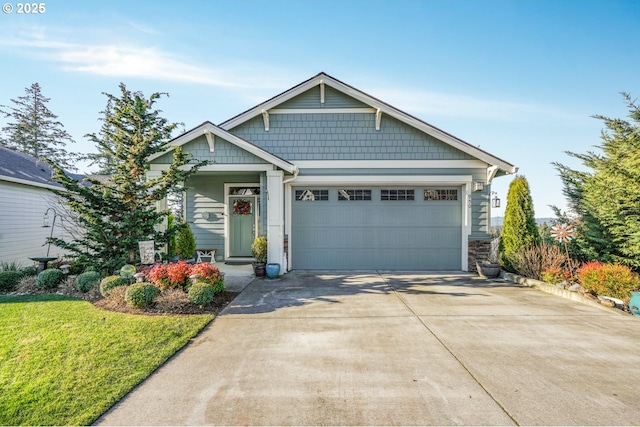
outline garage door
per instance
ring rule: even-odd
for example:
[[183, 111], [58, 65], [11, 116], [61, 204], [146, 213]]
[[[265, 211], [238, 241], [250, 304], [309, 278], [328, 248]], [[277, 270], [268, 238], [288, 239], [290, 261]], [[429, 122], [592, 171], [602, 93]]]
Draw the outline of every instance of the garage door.
[[297, 187], [292, 190], [291, 267], [295, 269], [438, 270], [461, 270], [462, 216], [460, 187], [454, 188], [369, 188], [353, 187], [303, 188]]

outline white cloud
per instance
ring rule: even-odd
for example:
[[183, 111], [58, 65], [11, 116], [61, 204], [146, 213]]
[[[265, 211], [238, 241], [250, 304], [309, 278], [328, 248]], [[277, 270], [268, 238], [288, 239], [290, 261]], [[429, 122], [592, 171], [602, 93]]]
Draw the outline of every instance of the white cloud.
[[[67, 71], [122, 78], [134, 77], [157, 80], [199, 84], [208, 86], [241, 90], [255, 88], [262, 89], [282, 88], [284, 73], [280, 70], [272, 74], [276, 78], [258, 78], [260, 71], [269, 68], [267, 65], [235, 62], [209, 57], [205, 57], [200, 60], [191, 60], [155, 47], [142, 47], [130, 44], [72, 43], [50, 36], [44, 28], [29, 28], [3, 37], [0, 31], [0, 49], [11, 50], [14, 54], [57, 63], [61, 69]], [[221, 67], [213, 67], [207, 64], [214, 60], [225, 65]]]
[[452, 93], [433, 92], [421, 90], [399, 88], [391, 90], [387, 87], [376, 91], [375, 96], [380, 98], [402, 110], [421, 117], [459, 117], [475, 119], [506, 121], [520, 121], [530, 120], [532, 116], [539, 116], [553, 117], [572, 120], [585, 118], [583, 116], [564, 111], [552, 106], [545, 106], [504, 100], [490, 99]]

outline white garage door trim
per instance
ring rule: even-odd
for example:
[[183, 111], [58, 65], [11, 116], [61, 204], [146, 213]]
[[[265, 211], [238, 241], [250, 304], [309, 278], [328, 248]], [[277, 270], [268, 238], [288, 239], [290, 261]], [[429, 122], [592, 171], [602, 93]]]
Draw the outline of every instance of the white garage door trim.
[[292, 202], [291, 198], [292, 187], [322, 185], [348, 185], [355, 186], [359, 185], [382, 186], [404, 185], [411, 186], [462, 186], [462, 193], [461, 255], [461, 270], [468, 271], [468, 237], [471, 232], [471, 192], [473, 176], [469, 175], [379, 175], [372, 176], [358, 175], [351, 175], [305, 176], [298, 176], [294, 181], [285, 184], [285, 226], [289, 246], [287, 256], [287, 264], [292, 267], [292, 226], [291, 222], [292, 214]]

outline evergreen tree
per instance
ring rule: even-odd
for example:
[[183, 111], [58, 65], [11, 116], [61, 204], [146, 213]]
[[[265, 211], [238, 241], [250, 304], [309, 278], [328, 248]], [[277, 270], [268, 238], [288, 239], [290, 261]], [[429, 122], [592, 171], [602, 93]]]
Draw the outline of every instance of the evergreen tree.
[[83, 157], [84, 160], [90, 160], [89, 166], [97, 165], [99, 169], [94, 173], [104, 175], [110, 175], [115, 173], [117, 161], [115, 153], [115, 145], [114, 140], [111, 136], [116, 132], [112, 124], [109, 124], [109, 120], [113, 115], [113, 101], [109, 98], [105, 109], [100, 113], [104, 116], [98, 120], [104, 122], [97, 135], [93, 134], [84, 135], [90, 138], [96, 145], [97, 153], [90, 153]]
[[74, 153], [70, 153], [64, 148], [67, 142], [74, 142], [70, 135], [64, 129], [62, 123], [56, 120], [57, 116], [50, 111], [46, 105], [50, 100], [43, 95], [39, 84], [35, 83], [25, 89], [26, 95], [10, 100], [15, 106], [0, 106], [0, 112], [8, 119], [12, 119], [2, 129], [3, 135], [0, 139], [0, 145], [38, 158], [47, 158], [52, 160], [61, 167], [71, 170], [76, 170], [75, 163], [78, 156]]
[[508, 269], [512, 269], [511, 264], [509, 260], [511, 256], [521, 248], [539, 243], [540, 238], [535, 220], [533, 204], [531, 196], [528, 182], [524, 176], [517, 176], [510, 184], [507, 199], [507, 203], [499, 247], [500, 252], [503, 265]]
[[595, 147], [601, 151], [583, 154], [567, 152], [571, 157], [579, 159], [588, 168], [587, 172], [573, 170], [559, 163], [553, 163], [559, 172], [564, 185], [564, 193], [577, 220], [579, 236], [578, 241], [583, 257], [587, 259], [595, 259], [605, 262], [619, 262], [640, 270], [640, 107], [626, 94], [622, 94], [629, 109], [630, 121], [610, 118], [598, 115], [594, 117], [603, 121], [606, 128], [601, 134], [601, 144]]
[[[163, 95], [155, 92], [147, 100], [141, 92], [130, 92], [122, 83], [120, 98], [105, 93], [113, 107], [112, 114], [105, 118], [100, 134], [91, 134], [90, 139], [97, 143], [106, 137], [113, 148], [113, 173], [108, 180], [87, 179], [82, 183], [70, 177], [60, 168], [50, 162], [55, 172], [55, 180], [62, 184], [67, 191], [53, 191], [66, 202], [67, 207], [77, 215], [78, 221], [85, 230], [83, 238], [73, 241], [54, 239], [53, 243], [72, 252], [82, 264], [93, 265], [103, 270], [114, 271], [126, 263], [135, 263], [138, 258], [138, 241], [154, 239], [157, 246], [165, 245], [176, 232], [178, 226], [162, 231], [157, 228], [169, 216], [169, 210], [157, 211], [156, 204], [170, 193], [182, 191], [181, 184], [207, 162], [192, 163], [190, 157], [182, 152], [180, 147], [175, 148], [172, 162], [160, 176], [147, 178], [146, 174], [148, 167], [146, 160], [149, 156], [167, 149], [169, 139], [177, 124], [168, 122], [153, 105]], [[186, 165], [191, 165], [189, 169], [182, 169]]]

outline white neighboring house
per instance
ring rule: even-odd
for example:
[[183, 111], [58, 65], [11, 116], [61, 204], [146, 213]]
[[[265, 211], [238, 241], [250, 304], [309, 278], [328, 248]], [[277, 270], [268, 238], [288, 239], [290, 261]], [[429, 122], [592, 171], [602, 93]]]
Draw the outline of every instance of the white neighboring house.
[[[47, 209], [54, 207], [58, 212], [62, 212], [53, 193], [47, 189], [63, 189], [60, 185], [51, 181], [52, 175], [52, 169], [45, 163], [35, 158], [0, 146], [0, 262], [16, 262], [24, 266], [35, 264], [29, 257], [41, 257], [47, 254], [47, 247], [45, 243], [53, 229], [53, 237], [70, 238], [69, 233], [64, 230], [65, 223], [61, 216], [57, 216], [54, 227], [52, 228], [54, 218], [53, 211], [48, 211], [48, 227], [44, 227], [44, 216]], [[49, 253], [51, 257], [62, 256], [65, 251], [51, 244]], [[79, 179], [84, 177], [80, 175], [71, 175]]]

